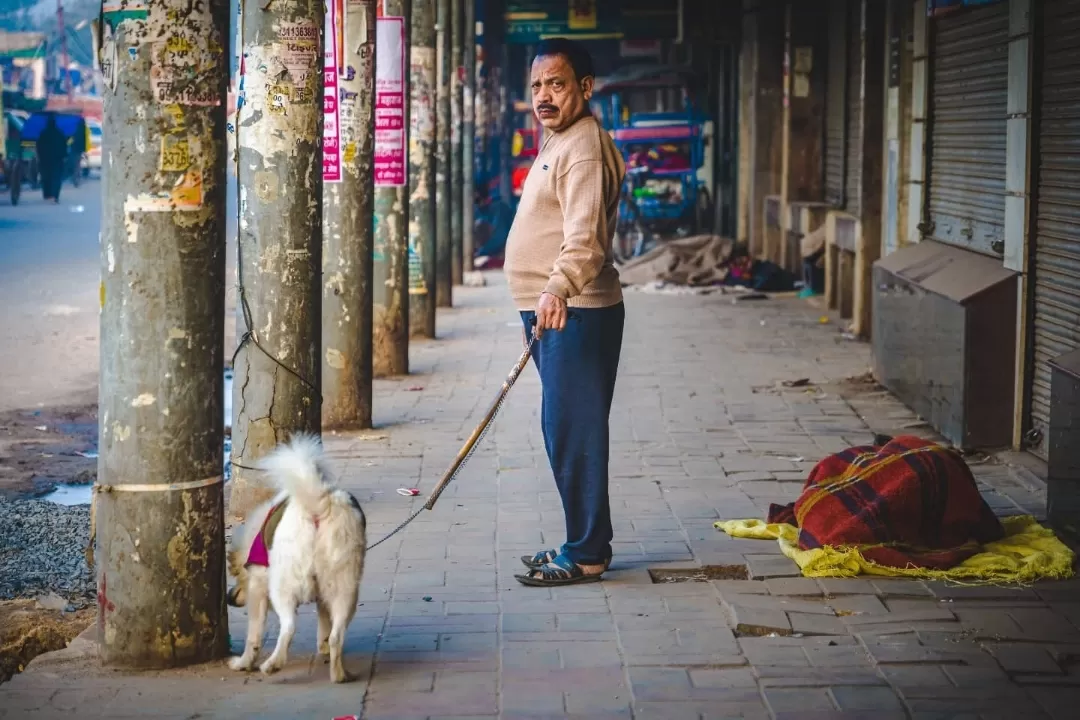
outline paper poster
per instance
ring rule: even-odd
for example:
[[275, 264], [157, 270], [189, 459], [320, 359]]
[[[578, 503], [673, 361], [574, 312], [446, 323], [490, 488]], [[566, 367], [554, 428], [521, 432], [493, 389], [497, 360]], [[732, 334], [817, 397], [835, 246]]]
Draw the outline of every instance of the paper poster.
[[377, 18], [376, 87], [374, 161], [375, 187], [400, 187], [406, 185], [407, 167], [407, 142], [404, 118], [406, 97], [405, 18], [398, 16], [385, 16]]
[[340, 47], [339, 37], [341, 29], [341, 21], [339, 4], [336, 0], [326, 3], [326, 19], [324, 53], [324, 111], [323, 134], [323, 183], [333, 183], [340, 182], [342, 178], [342, 168], [340, 148], [340, 136], [338, 99], [339, 95], [338, 55]]

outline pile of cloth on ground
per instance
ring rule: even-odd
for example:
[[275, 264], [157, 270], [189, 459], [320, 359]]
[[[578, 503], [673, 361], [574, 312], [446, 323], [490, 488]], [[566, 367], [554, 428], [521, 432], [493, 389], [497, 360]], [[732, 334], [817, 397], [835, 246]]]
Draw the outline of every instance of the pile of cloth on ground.
[[981, 496], [975, 479], [961, 454], [954, 449], [915, 436], [880, 437], [874, 444], [852, 447], [823, 459], [814, 467], [797, 501], [788, 505], [771, 505], [767, 520], [722, 520], [714, 525], [734, 537], [778, 540], [783, 553], [795, 562], [806, 577], [849, 577], [862, 574], [962, 581], [969, 583], [1026, 582], [1044, 578], [1072, 577], [1074, 553], [1030, 515], [999, 519]]
[[703, 287], [723, 285], [744, 287], [761, 292], [786, 292], [795, 289], [795, 277], [789, 272], [769, 261], [755, 259], [738, 249], [733, 239], [717, 235], [706, 234], [663, 242], [658, 247], [618, 267], [623, 286], [644, 285], [657, 282], [694, 287]]

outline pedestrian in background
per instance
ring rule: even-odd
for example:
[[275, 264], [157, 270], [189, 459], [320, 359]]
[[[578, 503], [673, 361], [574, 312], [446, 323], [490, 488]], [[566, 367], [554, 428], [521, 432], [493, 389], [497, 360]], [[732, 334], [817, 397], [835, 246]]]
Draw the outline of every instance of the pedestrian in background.
[[513, 299], [521, 314], [526, 333], [536, 331], [532, 355], [542, 382], [541, 421], [546, 450], [563, 505], [567, 541], [557, 550], [544, 550], [522, 558], [529, 572], [515, 577], [523, 584], [537, 586], [573, 584], [598, 580], [611, 562], [613, 533], [609, 499], [609, 418], [622, 342], [625, 313], [619, 276], [613, 263], [612, 242], [625, 166], [618, 149], [588, 109], [595, 79], [591, 57], [579, 43], [558, 37], [540, 42], [531, 69], [532, 106], [544, 129], [544, 142], [526, 178], [517, 212], [507, 240], [504, 269]]
[[46, 201], [51, 200], [58, 204], [61, 187], [63, 180], [68, 151], [67, 138], [58, 126], [55, 113], [48, 113], [45, 125], [36, 142], [36, 148], [40, 171], [43, 196]]

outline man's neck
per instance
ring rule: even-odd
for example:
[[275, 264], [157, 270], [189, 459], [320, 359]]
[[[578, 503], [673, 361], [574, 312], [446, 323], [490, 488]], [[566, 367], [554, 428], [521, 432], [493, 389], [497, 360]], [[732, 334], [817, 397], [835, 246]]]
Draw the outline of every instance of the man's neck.
[[589, 117], [592, 117], [592, 113], [587, 109], [586, 109], [574, 119], [559, 130], [552, 130], [552, 134], [558, 134], [567, 131], [572, 128], [582, 120]]

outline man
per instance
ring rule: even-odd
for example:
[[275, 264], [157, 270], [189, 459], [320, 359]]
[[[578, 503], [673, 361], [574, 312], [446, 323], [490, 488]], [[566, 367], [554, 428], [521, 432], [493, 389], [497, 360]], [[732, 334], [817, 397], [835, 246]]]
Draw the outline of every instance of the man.
[[46, 115], [46, 123], [36, 142], [36, 147], [39, 163], [43, 196], [46, 201], [50, 200], [59, 205], [59, 197], [64, 175], [68, 150], [67, 139], [57, 124], [56, 114], [51, 112]]
[[567, 540], [559, 550], [544, 550], [522, 558], [529, 572], [515, 577], [523, 584], [537, 586], [564, 585], [598, 580], [611, 562], [613, 534], [608, 495], [609, 417], [622, 341], [625, 312], [618, 273], [613, 264], [612, 241], [625, 166], [616, 146], [588, 111], [594, 80], [591, 57], [578, 43], [562, 38], [540, 42], [531, 70], [532, 106], [544, 129], [544, 141], [527, 177], [506, 245], [504, 271], [527, 333], [536, 332], [532, 355], [542, 381], [542, 429], [549, 461], [562, 500]]

